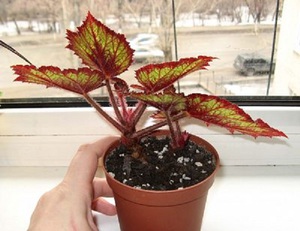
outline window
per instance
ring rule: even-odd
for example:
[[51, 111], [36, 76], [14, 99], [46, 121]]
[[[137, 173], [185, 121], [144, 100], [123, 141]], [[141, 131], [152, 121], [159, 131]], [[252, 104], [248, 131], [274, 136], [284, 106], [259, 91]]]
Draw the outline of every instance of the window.
[[[66, 49], [65, 29], [73, 30], [84, 18], [88, 10], [110, 27], [125, 34], [136, 51], [136, 62], [121, 76], [134, 80], [134, 71], [149, 61], [153, 62], [169, 61], [178, 58], [202, 55], [209, 55], [217, 58], [208, 70], [193, 74], [187, 79], [180, 81], [180, 90], [186, 92], [197, 91], [227, 96], [258, 96], [275, 95], [294, 96], [299, 94], [299, 71], [294, 63], [299, 63], [299, 56], [294, 53], [283, 59], [289, 50], [287, 44], [293, 44], [293, 51], [298, 38], [298, 20], [295, 16], [299, 5], [298, 1], [288, 1], [266, 0], [262, 1], [246, 0], [198, 1], [194, 0], [184, 1], [170, 1], [152, 0], [150, 5], [148, 1], [96, 1], [88, 2], [76, 1], [42, 0], [37, 4], [24, 4], [24, 7], [17, 7], [20, 0], [2, 3], [2, 13], [0, 28], [0, 39], [12, 46], [37, 66], [46, 65], [52, 65], [64, 68], [75, 68], [81, 65], [80, 61]], [[24, 63], [21, 59], [8, 51], [1, 48], [1, 57], [6, 57], [0, 61], [1, 79], [0, 79], [2, 98], [10, 98], [27, 99], [32, 98], [73, 97], [77, 95], [55, 89], [45, 89], [41, 86], [16, 83], [10, 66], [19, 63]], [[235, 58], [247, 55], [262, 57], [261, 61], [267, 65], [257, 64], [245, 65], [240, 69], [235, 67]], [[94, 94], [100, 97], [106, 94], [102, 89]], [[172, 26], [175, 17], [176, 27]], [[289, 64], [285, 62], [286, 58], [290, 60]], [[289, 69], [289, 76], [284, 70]]]

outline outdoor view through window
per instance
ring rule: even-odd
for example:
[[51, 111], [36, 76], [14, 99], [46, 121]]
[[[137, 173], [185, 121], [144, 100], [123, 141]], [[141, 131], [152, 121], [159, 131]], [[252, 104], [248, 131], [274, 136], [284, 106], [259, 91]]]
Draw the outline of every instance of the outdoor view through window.
[[[134, 83], [134, 71], [149, 62], [160, 62], [201, 55], [205, 55], [217, 57], [209, 68], [200, 72], [194, 73], [180, 82], [180, 91], [185, 92], [199, 92], [222, 95], [299, 95], [299, 71], [297, 79], [293, 68], [286, 67], [286, 61], [279, 58], [281, 33], [284, 23], [284, 15], [293, 17], [291, 12], [285, 12], [300, 8], [298, 0], [232, 0], [90, 0], [86, 1], [74, 0], [0, 0], [0, 39], [14, 48], [36, 66], [49, 65], [57, 66], [61, 68], [75, 68], [82, 65], [80, 60], [69, 50], [65, 48], [68, 42], [65, 36], [66, 29], [75, 30], [82, 22], [89, 11], [98, 19], [114, 30], [124, 34], [135, 52], [133, 65], [122, 76]], [[45, 87], [32, 84], [13, 82], [15, 77], [10, 66], [17, 64], [26, 64], [23, 60], [4, 48], [0, 46], [0, 84], [1, 98], [63, 97], [77, 96], [55, 88], [45, 90]], [[292, 42], [283, 44], [291, 44], [293, 58], [291, 63], [293, 67], [299, 66], [300, 38], [300, 26], [295, 23], [300, 21], [299, 17], [294, 19], [294, 23], [289, 25], [291, 30], [287, 33]], [[104, 96], [106, 91], [93, 92], [97, 96]], [[283, 68], [290, 68], [284, 72], [285, 78], [281, 77]], [[176, 27], [172, 27], [175, 17]]]

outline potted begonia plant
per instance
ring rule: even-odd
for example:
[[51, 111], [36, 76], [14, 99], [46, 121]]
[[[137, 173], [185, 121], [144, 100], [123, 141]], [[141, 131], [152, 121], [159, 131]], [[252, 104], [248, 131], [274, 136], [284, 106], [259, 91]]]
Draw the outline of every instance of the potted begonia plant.
[[[212, 184], [220, 163], [218, 154], [214, 147], [206, 141], [181, 129], [180, 124], [181, 119], [195, 118], [208, 125], [212, 124], [227, 128], [231, 133], [235, 131], [255, 137], [260, 136], [286, 136], [283, 132], [271, 127], [260, 119], [254, 120], [237, 105], [217, 96], [195, 93], [187, 95], [176, 91], [174, 83], [193, 72], [204, 70], [214, 58], [207, 56], [201, 56], [181, 59], [177, 61], [145, 65], [134, 72], [137, 84], [129, 86], [121, 76], [133, 62], [134, 51], [126, 40], [125, 36], [115, 32], [96, 19], [89, 12], [84, 22], [76, 31], [67, 30], [68, 48], [72, 50], [82, 61], [85, 66], [77, 69], [63, 69], [52, 66], [16, 65], [12, 67], [17, 76], [16, 81], [40, 84], [50, 87], [56, 87], [79, 94], [103, 117], [120, 132], [120, 140], [111, 145], [104, 157], [104, 167], [107, 180], [114, 192], [121, 231], [200, 231], [207, 193]], [[111, 106], [116, 115], [112, 118], [99, 103], [91, 96], [90, 92], [99, 88], [106, 88]], [[152, 116], [153, 123], [148, 126], [137, 130], [137, 125], [147, 110], [148, 106], [157, 110]], [[135, 106], [128, 107], [127, 102], [128, 98], [136, 100]]]

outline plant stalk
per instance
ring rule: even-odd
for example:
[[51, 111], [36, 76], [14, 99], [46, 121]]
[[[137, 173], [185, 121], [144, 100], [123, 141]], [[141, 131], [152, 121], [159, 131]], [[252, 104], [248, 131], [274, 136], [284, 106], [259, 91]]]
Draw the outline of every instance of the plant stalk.
[[145, 103], [141, 102], [139, 102], [134, 112], [133, 119], [134, 120], [132, 124], [136, 125], [140, 119], [144, 112], [147, 107], [147, 105]]
[[[140, 130], [133, 134], [131, 138], [135, 138], [142, 137], [146, 136], [150, 134], [154, 131], [168, 124], [166, 120], [159, 122], [146, 128], [144, 128]], [[177, 115], [172, 118], [172, 121], [177, 121], [187, 116], [184, 112]]]
[[178, 147], [178, 140], [176, 138], [175, 130], [173, 126], [173, 121], [172, 123], [170, 112], [168, 111], [163, 112], [165, 113], [167, 123], [169, 127], [171, 137], [172, 141], [174, 147]]
[[110, 82], [111, 81], [107, 80], [104, 82], [106, 83], [106, 87], [108, 91], [109, 97], [111, 101], [112, 106], [118, 119], [122, 125], [125, 125], [125, 121], [121, 114], [118, 106], [116, 102], [115, 97], [113, 93], [111, 87]]
[[120, 124], [105, 112], [101, 107], [93, 98], [88, 95], [90, 94], [83, 94], [83, 96], [88, 103], [93, 107], [95, 108], [98, 113], [102, 116], [109, 122], [117, 129], [123, 134], [124, 133], [126, 129]]
[[119, 99], [120, 104], [122, 111], [122, 117], [124, 118], [128, 118], [128, 107], [126, 102], [124, 98], [121, 94], [117, 94]]

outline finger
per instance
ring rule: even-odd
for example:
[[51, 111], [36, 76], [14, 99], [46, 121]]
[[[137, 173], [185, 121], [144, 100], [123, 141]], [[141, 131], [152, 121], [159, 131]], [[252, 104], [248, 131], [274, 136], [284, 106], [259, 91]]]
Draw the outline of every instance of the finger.
[[106, 215], [112, 216], [117, 214], [116, 208], [115, 206], [104, 199], [102, 198], [98, 198], [94, 200], [92, 204], [92, 209], [95, 211], [102, 213]]
[[120, 139], [119, 137], [115, 136], [110, 136], [98, 140], [93, 143], [92, 142], [89, 146], [89, 149], [95, 153], [98, 157], [99, 158], [103, 156], [105, 151], [106, 151], [111, 144], [111, 143]]
[[103, 156], [105, 151], [109, 146], [110, 144], [118, 139], [118, 137], [107, 137], [90, 144], [81, 145], [77, 153], [72, 160], [64, 180], [78, 184], [89, 184], [93, 181], [98, 165], [98, 159]]
[[104, 178], [95, 178], [93, 182], [94, 194], [94, 199], [95, 199], [101, 196], [108, 197], [112, 197], [113, 195], [113, 193], [111, 189]]

